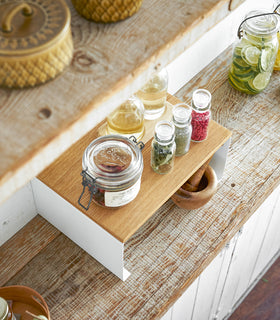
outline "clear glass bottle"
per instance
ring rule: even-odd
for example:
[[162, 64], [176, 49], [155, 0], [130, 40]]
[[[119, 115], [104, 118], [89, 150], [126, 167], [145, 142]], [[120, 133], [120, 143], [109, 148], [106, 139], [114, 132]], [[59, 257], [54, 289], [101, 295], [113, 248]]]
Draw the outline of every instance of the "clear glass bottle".
[[[279, 71], [280, 69], [280, 44], [278, 47], [278, 51], [276, 57], [275, 63], [274, 66], [274, 70], [275, 70]], [[278, 31], [277, 35], [278, 43], [280, 43], [280, 34]]]
[[208, 126], [211, 116], [211, 110], [210, 112], [211, 104], [211, 94], [208, 90], [202, 89], [198, 89], [193, 92], [192, 101], [192, 118], [191, 122], [192, 126], [192, 133], [191, 140], [197, 142], [203, 141], [207, 138], [208, 132]]
[[175, 138], [175, 128], [172, 122], [166, 121], [159, 121], [155, 127], [155, 131], [154, 138], [152, 142], [151, 159], [151, 166], [153, 170], [157, 173], [162, 174], [166, 174], [173, 170], [176, 149]]
[[[262, 15], [270, 12], [263, 10], [257, 10], [249, 13], [241, 26], [243, 30], [243, 36], [234, 47], [232, 61], [229, 73], [229, 82], [235, 89], [248, 94], [255, 94], [259, 93], [266, 88], [270, 80], [274, 65], [278, 49], [278, 45], [277, 32], [279, 28], [279, 22], [277, 16], [274, 14]], [[262, 16], [252, 17], [256, 15], [260, 15]]]
[[107, 134], [119, 134], [125, 136], [129, 138], [131, 135], [135, 136], [137, 140], [142, 138], [144, 131], [144, 108], [143, 104], [140, 99], [135, 96], [132, 96], [126, 101], [113, 111], [107, 118]]
[[149, 120], [153, 120], [158, 118], [164, 113], [165, 109], [167, 96], [168, 80], [168, 74], [166, 69], [163, 69], [159, 72], [153, 74], [149, 80], [136, 94], [140, 98], [144, 105], [145, 111], [145, 119]]
[[189, 150], [192, 132], [191, 119], [191, 115], [192, 111], [191, 109], [187, 104], [183, 103], [180, 103], [174, 106], [172, 111], [173, 115], [172, 120], [175, 126], [175, 134], [176, 152], [175, 156], [180, 156], [186, 154]]
[[8, 303], [4, 298], [0, 297], [0, 320], [16, 320], [16, 319], [10, 307], [9, 307]]
[[[274, 70], [275, 70], [279, 71], [280, 69], [280, 44], [279, 46], [280, 42], [280, 34], [279, 29], [277, 33], [278, 45], [278, 51], [276, 57], [275, 63], [274, 66]], [[274, 12], [276, 12], [279, 16], [280, 14], [280, 1], [278, 0], [273, 2], [275, 7]]]
[[119, 135], [108, 135], [95, 139], [86, 149], [83, 155], [82, 165], [83, 169], [82, 173], [84, 189], [79, 199], [79, 204], [87, 210], [89, 207], [91, 199], [86, 207], [80, 203], [86, 186], [88, 187], [93, 201], [103, 207], [114, 208], [123, 206], [135, 199], [140, 189], [141, 179], [143, 168], [143, 159], [141, 150], [144, 145], [142, 142], [136, 144], [136, 140], [132, 140]]

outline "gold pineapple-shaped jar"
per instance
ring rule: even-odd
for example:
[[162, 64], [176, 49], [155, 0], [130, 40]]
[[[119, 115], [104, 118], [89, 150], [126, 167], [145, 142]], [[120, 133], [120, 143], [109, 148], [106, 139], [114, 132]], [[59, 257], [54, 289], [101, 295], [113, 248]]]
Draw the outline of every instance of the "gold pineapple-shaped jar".
[[0, 0], [0, 87], [17, 88], [32, 87], [46, 82], [54, 78], [64, 70], [64, 69], [71, 61], [73, 53], [73, 45], [70, 27], [70, 11], [64, 0]]
[[115, 22], [126, 19], [126, 18], [131, 16], [138, 11], [142, 4], [142, 0], [72, 0], [73, 5], [79, 14], [87, 19], [92, 20], [96, 22], [100, 22], [107, 23]]

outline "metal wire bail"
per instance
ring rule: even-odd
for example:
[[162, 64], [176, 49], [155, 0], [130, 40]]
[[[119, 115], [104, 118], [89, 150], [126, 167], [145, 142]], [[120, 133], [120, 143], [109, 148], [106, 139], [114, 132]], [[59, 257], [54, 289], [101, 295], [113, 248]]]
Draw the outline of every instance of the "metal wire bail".
[[135, 143], [139, 148], [141, 151], [145, 146], [145, 144], [141, 141], [137, 142], [137, 141], [136, 137], [132, 135], [132, 136], [129, 137], [129, 139]]
[[[92, 178], [87, 172], [87, 169], [81, 172], [81, 174], [83, 178], [82, 183], [83, 189], [81, 194], [78, 200], [78, 204], [83, 208], [86, 210], [88, 210], [92, 201], [93, 196], [96, 192], [97, 188], [96, 189], [95, 183], [96, 179]], [[81, 200], [84, 194], [86, 187], [88, 187], [90, 194], [90, 198], [86, 207], [81, 202]]]
[[273, 12], [269, 13], [264, 13], [251, 16], [244, 19], [239, 26], [237, 33], [238, 38], [240, 39], [243, 35], [243, 31], [242, 27], [243, 23], [250, 19], [257, 17], [269, 15], [273, 15], [275, 14], [279, 16], [280, 16], [280, 15], [277, 11], [277, 10], [280, 6], [280, 4], [278, 5], [277, 5]]

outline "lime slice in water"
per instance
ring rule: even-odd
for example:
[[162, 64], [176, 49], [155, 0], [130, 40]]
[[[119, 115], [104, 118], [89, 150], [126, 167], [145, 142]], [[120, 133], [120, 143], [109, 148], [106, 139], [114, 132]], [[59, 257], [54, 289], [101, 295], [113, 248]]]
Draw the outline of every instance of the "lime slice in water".
[[270, 61], [271, 63], [272, 54], [272, 50], [269, 48], [264, 48], [261, 52], [260, 67], [261, 71], [268, 71], [269, 68], [271, 64]]
[[254, 87], [257, 91], [260, 91], [264, 89], [268, 84], [270, 79], [270, 74], [269, 72], [265, 72], [263, 73], [259, 73], [254, 79], [252, 83]]
[[253, 46], [247, 46], [243, 48], [241, 54], [242, 58], [250, 65], [252, 66], [256, 66], [258, 63], [261, 52], [257, 47]]

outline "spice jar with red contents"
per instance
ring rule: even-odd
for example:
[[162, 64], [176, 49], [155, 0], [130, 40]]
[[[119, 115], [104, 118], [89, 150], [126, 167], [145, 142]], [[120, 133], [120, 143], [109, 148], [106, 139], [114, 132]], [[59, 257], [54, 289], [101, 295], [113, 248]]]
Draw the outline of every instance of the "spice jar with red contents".
[[211, 105], [211, 93], [204, 89], [198, 89], [194, 91], [192, 98], [192, 122], [191, 120], [192, 128], [192, 133], [191, 140], [196, 142], [200, 142], [206, 140], [208, 133], [208, 125], [211, 117], [211, 113], [210, 109]]
[[[143, 168], [143, 159], [141, 150], [145, 145], [141, 142], [138, 143], [134, 137], [128, 138], [118, 135], [107, 135], [96, 139], [87, 147], [84, 153], [82, 162], [83, 190], [78, 202], [87, 211], [92, 200], [97, 204], [104, 207], [113, 208], [121, 207], [132, 201], [137, 195], [140, 189], [141, 179]], [[88, 187], [90, 194], [87, 206], [84, 206], [81, 202], [86, 187]]]

